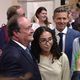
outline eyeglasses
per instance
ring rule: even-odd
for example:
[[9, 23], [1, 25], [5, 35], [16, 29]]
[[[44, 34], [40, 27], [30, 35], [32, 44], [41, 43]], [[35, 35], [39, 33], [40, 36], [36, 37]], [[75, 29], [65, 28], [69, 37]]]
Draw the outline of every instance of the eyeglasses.
[[40, 38], [39, 42], [42, 44], [46, 44], [47, 42], [50, 43], [53, 41], [52, 37], [47, 38], [49, 39], [44, 38]]

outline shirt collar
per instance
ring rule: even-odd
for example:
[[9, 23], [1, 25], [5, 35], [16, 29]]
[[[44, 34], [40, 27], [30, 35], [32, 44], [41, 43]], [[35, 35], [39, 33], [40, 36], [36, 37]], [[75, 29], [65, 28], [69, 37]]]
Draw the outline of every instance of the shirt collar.
[[13, 41], [23, 48], [25, 50], [27, 47], [23, 45], [15, 40], [13, 40]]
[[[66, 26], [65, 28], [62, 32], [62, 33], [67, 34], [67, 32], [68, 28]], [[55, 28], [56, 35], [57, 35], [61, 32], [59, 31]]]

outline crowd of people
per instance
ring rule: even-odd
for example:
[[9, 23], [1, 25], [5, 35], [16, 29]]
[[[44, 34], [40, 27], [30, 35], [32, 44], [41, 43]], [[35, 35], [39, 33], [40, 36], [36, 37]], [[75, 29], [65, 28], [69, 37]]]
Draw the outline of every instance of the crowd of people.
[[35, 18], [32, 23], [28, 18], [25, 17], [25, 12], [22, 6], [16, 5], [11, 6], [7, 11], [7, 24], [2, 25], [2, 26], [0, 29], [0, 76], [1, 80], [3, 78], [6, 80], [8, 77], [8, 80], [12, 78], [14, 80], [80, 80], [80, 3], [79, 1], [76, 5], [76, 6], [78, 10], [78, 17], [75, 18], [75, 20], [72, 20], [73, 18], [71, 10], [70, 10], [63, 6], [56, 8], [52, 14], [53, 14], [53, 22], [55, 23], [55, 27], [48, 19], [47, 13], [47, 9], [44, 7], [42, 7], [42, 6], [37, 9], [35, 13]]

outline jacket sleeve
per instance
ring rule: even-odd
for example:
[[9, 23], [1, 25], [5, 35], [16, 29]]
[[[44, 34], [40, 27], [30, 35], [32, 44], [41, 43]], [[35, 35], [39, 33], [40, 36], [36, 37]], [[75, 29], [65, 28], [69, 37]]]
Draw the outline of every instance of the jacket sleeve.
[[71, 80], [80, 80], [80, 71], [74, 71], [72, 76]]

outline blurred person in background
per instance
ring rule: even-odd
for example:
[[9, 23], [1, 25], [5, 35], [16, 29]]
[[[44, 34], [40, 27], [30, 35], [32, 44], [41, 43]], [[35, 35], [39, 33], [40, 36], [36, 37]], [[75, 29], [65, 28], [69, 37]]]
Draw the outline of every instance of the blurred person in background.
[[[73, 74], [72, 79], [73, 80], [80, 80], [80, 75], [79, 77], [80, 73], [80, 37], [79, 37], [75, 39], [73, 43], [73, 53], [72, 57], [73, 55], [72, 59], [71, 72], [72, 70], [71, 74], [72, 76]], [[75, 25], [76, 27], [74, 28], [80, 32], [80, 3], [79, 1], [76, 5], [79, 13], [79, 17], [78, 18], [77, 17], [75, 21]], [[79, 62], [79, 63], [78, 64], [78, 62]], [[78, 65], [78, 66], [77, 67], [77, 65]], [[79, 69], [78, 70], [78, 68], [79, 68]], [[76, 79], [74, 79], [74, 78], [75, 78]]]
[[79, 29], [80, 23], [80, 2], [79, 2], [77, 3], [76, 4], [76, 8], [72, 8], [69, 12], [69, 16], [70, 20], [69, 21], [69, 25], [68, 26], [73, 29], [80, 31]]
[[54, 29], [54, 27], [51, 23], [51, 22], [48, 21], [47, 13], [47, 9], [44, 7], [39, 7], [36, 11], [35, 13], [34, 22], [32, 25], [33, 30], [35, 31], [38, 27], [43, 26], [49, 27], [50, 29]]
[[80, 31], [80, 3], [79, 1], [76, 5], [78, 14], [78, 16], [75, 20], [74, 25], [75, 27], [73, 29]]
[[71, 71], [72, 80], [80, 80], [80, 37], [79, 37], [75, 39], [73, 43], [73, 49], [72, 62], [71, 69], [72, 73]]
[[[6, 24], [2, 24], [2, 25], [0, 29], [0, 57], [1, 55], [3, 50], [1, 49], [4, 49], [7, 44], [8, 44], [9, 40], [7, 29], [7, 25]], [[14, 15], [16, 14], [19, 15], [25, 16], [25, 13], [23, 8], [21, 7], [23, 6], [17, 5], [12, 5], [14, 6], [10, 6], [7, 11], [7, 21]]]

